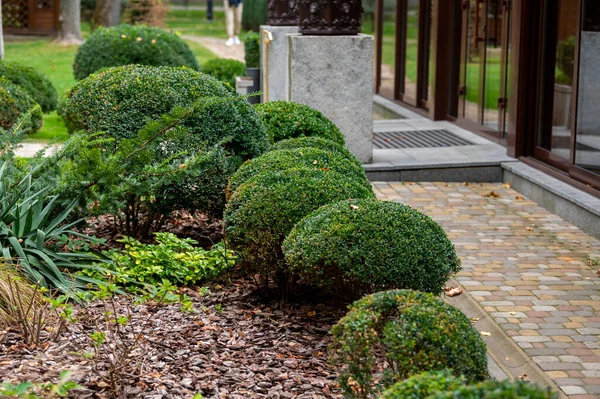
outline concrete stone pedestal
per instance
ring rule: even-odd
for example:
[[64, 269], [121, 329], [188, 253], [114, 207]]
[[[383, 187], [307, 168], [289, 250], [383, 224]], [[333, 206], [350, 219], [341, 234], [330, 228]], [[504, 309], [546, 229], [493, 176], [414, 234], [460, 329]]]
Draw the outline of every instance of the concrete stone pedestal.
[[287, 34], [294, 34], [298, 33], [298, 26], [275, 26], [265, 25], [260, 27], [261, 43], [261, 90], [263, 93], [262, 99], [264, 102], [265, 93], [267, 93], [267, 75], [266, 77], [267, 70], [266, 45], [263, 40], [265, 30], [271, 32], [273, 39], [269, 46], [268, 53], [268, 101], [287, 100], [287, 94], [288, 70], [287, 66], [288, 52]]
[[372, 136], [373, 124], [372, 118], [373, 102], [373, 74], [374, 40], [372, 36], [362, 34], [354, 36], [307, 36], [299, 35], [288, 35], [288, 61], [289, 73], [288, 100], [308, 105], [320, 111], [340, 128], [346, 139], [347, 148], [363, 163], [371, 163], [373, 153]]

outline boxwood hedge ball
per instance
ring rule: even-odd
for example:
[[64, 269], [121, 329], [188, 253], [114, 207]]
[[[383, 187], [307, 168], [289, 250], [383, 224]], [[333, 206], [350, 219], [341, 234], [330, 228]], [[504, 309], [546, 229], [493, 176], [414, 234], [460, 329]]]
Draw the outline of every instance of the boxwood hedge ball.
[[255, 107], [267, 127], [269, 136], [273, 143], [285, 139], [300, 137], [310, 137], [315, 136], [325, 138], [333, 141], [344, 146], [345, 142], [344, 137], [338, 127], [320, 112], [306, 105], [284, 101], [274, 101], [255, 105]]
[[352, 159], [343, 156], [329, 151], [308, 147], [289, 150], [270, 151], [261, 156], [248, 161], [241, 166], [231, 177], [228, 189], [228, 193], [233, 193], [241, 183], [242, 184], [250, 178], [266, 171], [274, 171], [292, 168], [304, 167], [312, 169], [327, 169], [352, 178], [356, 182], [360, 182], [368, 188], [372, 188], [360, 163], [356, 158]]
[[517, 381], [513, 382], [508, 380], [500, 381], [489, 380], [476, 384], [457, 388], [456, 390], [448, 392], [442, 392], [429, 396], [428, 399], [527, 399], [557, 399], [559, 395], [548, 388], [543, 388], [529, 382], [521, 381]]
[[105, 68], [133, 64], [156, 66], [168, 66], [175, 67], [186, 66], [193, 69], [198, 70], [199, 66], [195, 56], [187, 44], [178, 35], [157, 28], [140, 25], [128, 25], [124, 24], [114, 27], [101, 27], [95, 30], [78, 49], [74, 59], [73, 68], [75, 79], [80, 80]]
[[340, 383], [347, 397], [370, 397], [397, 382], [426, 371], [437, 371], [447, 369], [455, 376], [464, 376], [468, 382], [482, 381], [488, 377], [486, 347], [479, 333], [473, 326], [469, 318], [460, 311], [431, 294], [409, 290], [390, 290], [368, 295], [354, 303], [347, 314], [331, 330], [333, 336], [332, 359], [338, 365]]
[[450, 275], [460, 270], [460, 262], [453, 245], [439, 225], [426, 215], [404, 204], [370, 199], [359, 199], [328, 204], [308, 215], [297, 224], [287, 237], [283, 245], [284, 254], [291, 270], [299, 274], [305, 279], [320, 286], [333, 287], [338, 292], [346, 292], [342, 288], [347, 285], [370, 292], [380, 289], [405, 288], [439, 294]]
[[425, 399], [433, 394], [451, 391], [461, 387], [466, 384], [466, 379], [461, 376], [456, 376], [446, 369], [441, 371], [427, 372], [418, 374], [397, 383], [385, 390], [379, 399]]
[[342, 155], [350, 159], [357, 159], [345, 146], [330, 140], [320, 137], [313, 136], [309, 137], [301, 137], [283, 140], [273, 143], [272, 150], [286, 150], [309, 147], [321, 149]]
[[372, 188], [368, 188], [360, 181], [330, 170], [302, 168], [296, 168], [279, 171], [267, 171], [250, 179], [238, 187], [228, 203], [224, 217], [224, 227], [226, 239], [239, 256], [244, 267], [253, 272], [257, 272], [266, 277], [277, 275], [287, 275], [280, 246], [285, 237], [297, 222], [307, 214], [325, 204], [349, 198], [374, 198]]
[[56, 109], [57, 105], [57, 93], [54, 87], [48, 78], [33, 68], [15, 62], [0, 60], [0, 77], [4, 77], [20, 87], [37, 103], [39, 104], [43, 112], [49, 112]]
[[[20, 129], [24, 134], [33, 133], [40, 129], [42, 125], [42, 112], [40, 107], [22, 87], [15, 84], [11, 81], [4, 77], [0, 77], [0, 127], [6, 130], [12, 129], [14, 125], [21, 120]], [[28, 114], [29, 112], [29, 116], [20, 120]]]

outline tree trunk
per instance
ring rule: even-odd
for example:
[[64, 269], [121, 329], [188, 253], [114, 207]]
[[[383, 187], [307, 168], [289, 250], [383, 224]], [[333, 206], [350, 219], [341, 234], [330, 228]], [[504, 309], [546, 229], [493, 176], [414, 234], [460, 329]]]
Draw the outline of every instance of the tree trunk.
[[80, 26], [80, 0], [60, 0], [60, 27], [57, 41], [62, 44], [78, 44], [83, 43]]
[[2, 15], [2, 0], [0, 0], [0, 60], [4, 58], [4, 47], [3, 34]]
[[111, 13], [110, 22], [110, 26], [115, 26], [120, 24], [121, 18], [121, 0], [113, 0], [113, 3]]
[[96, 7], [93, 14], [92, 21], [92, 30], [94, 30], [101, 26], [106, 27], [112, 26], [111, 22], [112, 18], [111, 19], [113, 8], [115, 1], [113, 0], [96, 0]]

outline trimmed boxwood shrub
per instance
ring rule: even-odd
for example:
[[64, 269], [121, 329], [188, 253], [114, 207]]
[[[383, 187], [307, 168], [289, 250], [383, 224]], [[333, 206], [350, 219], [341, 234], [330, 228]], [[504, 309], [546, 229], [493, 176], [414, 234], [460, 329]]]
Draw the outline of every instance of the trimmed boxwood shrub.
[[353, 291], [372, 291], [380, 289], [405, 288], [439, 294], [450, 275], [460, 270], [460, 262], [453, 245], [439, 225], [426, 215], [404, 204], [373, 199], [360, 199], [329, 204], [312, 213], [299, 222], [286, 238], [283, 247], [286, 259], [291, 269], [306, 279], [321, 286], [335, 286], [338, 290], [348, 283], [358, 288]]
[[[200, 102], [203, 106], [185, 118], [176, 128], [182, 131], [170, 135], [178, 139], [166, 139], [153, 162], [163, 162], [181, 151], [196, 154], [211, 152], [210, 159], [206, 159], [202, 166], [189, 171], [189, 179], [178, 180], [162, 188], [155, 196], [162, 195], [161, 202], [176, 208], [206, 211], [216, 217], [220, 217], [225, 205], [225, 192], [229, 176], [247, 159], [258, 156], [269, 149], [269, 143], [264, 126], [250, 104], [242, 97], [230, 92], [222, 83], [211, 77], [188, 68], [156, 67], [129, 65], [110, 69], [101, 73], [92, 75], [77, 84], [68, 92], [63, 114], [68, 126], [91, 133], [104, 132], [118, 140], [135, 137], [148, 122], [156, 120], [179, 107], [189, 107]], [[214, 146], [221, 146], [222, 150], [214, 150]]]
[[325, 204], [348, 198], [374, 198], [372, 189], [365, 187], [362, 181], [342, 175], [336, 172], [319, 169], [297, 168], [280, 171], [268, 171], [250, 179], [240, 186], [229, 201], [224, 217], [224, 228], [227, 240], [239, 256], [244, 267], [254, 272], [258, 272], [266, 278], [276, 276], [280, 289], [285, 290], [288, 274], [284, 264], [281, 244], [293, 226], [307, 214]]
[[431, 395], [436, 393], [452, 391], [461, 387], [466, 384], [466, 379], [461, 376], [457, 377], [447, 370], [442, 371], [426, 372], [413, 376], [403, 381], [397, 383], [386, 389], [379, 399], [426, 399]]
[[235, 90], [235, 81], [237, 76], [246, 76], [246, 67], [244, 63], [233, 59], [228, 59], [216, 58], [206, 61], [201, 67], [201, 71], [229, 85], [231, 90]]
[[397, 382], [422, 372], [447, 369], [455, 375], [464, 375], [469, 382], [481, 381], [488, 377], [486, 347], [480, 335], [473, 327], [470, 320], [460, 311], [431, 294], [408, 290], [390, 290], [369, 295], [355, 302], [348, 313], [332, 328], [333, 340], [333, 360], [338, 364], [341, 386], [348, 397], [366, 398]]
[[357, 159], [346, 147], [335, 142], [321, 137], [311, 136], [313, 137], [301, 137], [283, 140], [273, 143], [272, 150], [287, 150], [310, 147], [311, 148], [316, 148], [342, 155], [350, 159]]
[[89, 38], [78, 48], [73, 65], [74, 76], [78, 80], [84, 79], [91, 74], [105, 68], [133, 64], [156, 66], [168, 66], [175, 67], [186, 66], [198, 71], [199, 65], [195, 56], [186, 43], [177, 35], [157, 28], [139, 25], [130, 25], [124, 24], [114, 27], [101, 27], [95, 30]]
[[16, 123], [30, 111], [29, 117], [22, 120], [21, 131], [26, 134], [35, 132], [41, 128], [42, 124], [42, 112], [39, 106], [26, 91], [6, 78], [0, 76], [0, 127], [7, 130], [11, 129], [15, 123]]
[[352, 160], [337, 154], [319, 149], [311, 148], [299, 148], [301, 149], [272, 151], [244, 163], [230, 179], [228, 193], [233, 193], [239, 186], [249, 179], [261, 173], [268, 171], [274, 171], [302, 167], [313, 169], [327, 169], [344, 175], [356, 182], [364, 184], [365, 187], [372, 188], [360, 163], [357, 159]]
[[452, 392], [444, 392], [432, 395], [427, 399], [508, 399], [558, 399], [558, 393], [552, 392], [550, 388], [542, 388], [532, 383], [521, 381], [512, 382], [507, 380], [499, 382], [499, 381], [490, 380], [477, 384], [458, 388]]
[[245, 54], [245, 63], [247, 68], [260, 68], [260, 34], [253, 32], [247, 32], [243, 39]]
[[4, 77], [21, 87], [25, 92], [29, 94], [34, 101], [39, 104], [43, 112], [49, 112], [56, 109], [57, 103], [57, 92], [48, 78], [33, 68], [14, 62], [0, 60], [0, 77]]
[[275, 101], [254, 105], [257, 111], [267, 127], [268, 133], [272, 142], [277, 142], [281, 140], [292, 138], [317, 136], [331, 140], [339, 144], [344, 145], [345, 141], [344, 137], [338, 127], [320, 112], [306, 105], [284, 101]]

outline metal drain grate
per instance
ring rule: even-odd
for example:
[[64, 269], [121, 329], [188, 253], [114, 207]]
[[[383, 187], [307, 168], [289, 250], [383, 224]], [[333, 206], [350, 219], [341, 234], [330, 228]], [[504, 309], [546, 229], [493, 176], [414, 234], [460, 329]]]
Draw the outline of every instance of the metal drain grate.
[[472, 145], [473, 143], [461, 138], [446, 130], [441, 129], [439, 130], [423, 130], [413, 131], [391, 132], [378, 132], [373, 134], [373, 142], [374, 148], [379, 149], [410, 148], [421, 148], [444, 147], [457, 146]]

